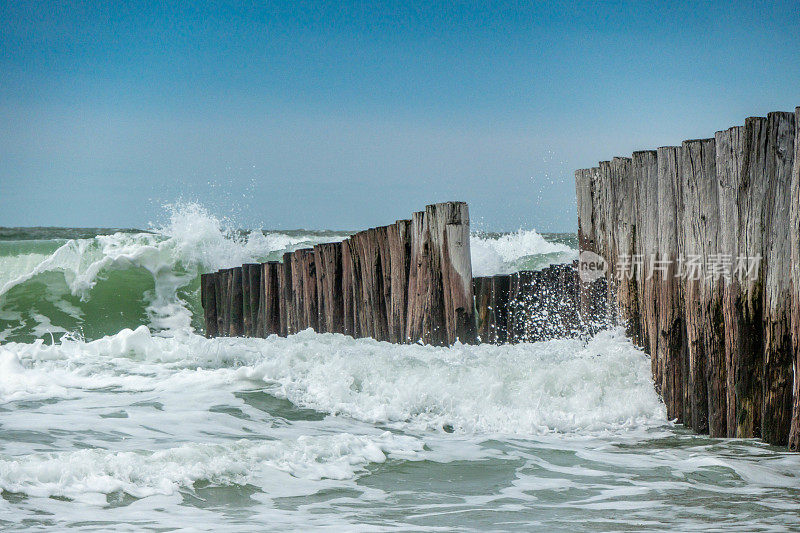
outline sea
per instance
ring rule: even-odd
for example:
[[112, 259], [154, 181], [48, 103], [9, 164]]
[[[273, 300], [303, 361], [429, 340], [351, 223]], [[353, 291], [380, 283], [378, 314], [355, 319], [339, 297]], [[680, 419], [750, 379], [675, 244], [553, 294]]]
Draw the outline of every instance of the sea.
[[[634, 531], [783, 531], [800, 528], [800, 456], [756, 441], [700, 437], [669, 420], [652, 383], [649, 357], [614, 327], [587, 337], [524, 344], [439, 347], [399, 345], [307, 330], [285, 338], [204, 338], [199, 292], [199, 274], [248, 262], [279, 259], [285, 251], [346, 238], [349, 231], [243, 231], [195, 203], [170, 205], [161, 224], [142, 229], [1, 228], [0, 237], [0, 531]], [[473, 233], [470, 243], [475, 276], [539, 268], [577, 258], [575, 234], [542, 234], [531, 229], [507, 233]]]

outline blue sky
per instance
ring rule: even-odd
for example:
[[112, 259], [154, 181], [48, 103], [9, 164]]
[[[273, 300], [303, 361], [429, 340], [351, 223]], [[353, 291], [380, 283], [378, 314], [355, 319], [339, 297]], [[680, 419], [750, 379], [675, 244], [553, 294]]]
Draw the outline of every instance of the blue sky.
[[408, 1], [354, 4], [248, 2], [181, 5], [142, 2], [99, 7], [92, 3], [3, 2], [0, 12], [0, 225], [143, 226], [164, 218], [162, 204], [178, 200], [199, 201], [216, 215], [232, 217], [242, 227], [359, 229], [403, 218], [428, 203], [453, 199], [469, 201], [473, 226], [489, 230], [575, 231], [574, 171], [610, 157], [714, 134], [751, 116], [800, 106], [800, 11], [796, 2], [744, 3], [697, 2], [507, 3], [435, 3]]

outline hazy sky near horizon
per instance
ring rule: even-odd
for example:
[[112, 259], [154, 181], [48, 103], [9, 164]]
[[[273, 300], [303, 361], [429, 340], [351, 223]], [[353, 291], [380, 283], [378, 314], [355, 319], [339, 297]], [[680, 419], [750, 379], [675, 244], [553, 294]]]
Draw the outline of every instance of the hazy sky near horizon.
[[162, 3], [2, 2], [0, 14], [0, 226], [34, 225], [140, 227], [163, 220], [165, 202], [198, 201], [215, 215], [230, 217], [241, 227], [356, 229], [388, 223], [435, 201], [464, 200], [470, 204], [473, 227], [489, 230], [575, 231], [574, 171], [610, 157], [712, 135], [715, 131], [743, 123], [745, 117], [800, 106], [800, 10], [795, 2], [602, 2], [398, 2], [323, 4], [306, 2]]

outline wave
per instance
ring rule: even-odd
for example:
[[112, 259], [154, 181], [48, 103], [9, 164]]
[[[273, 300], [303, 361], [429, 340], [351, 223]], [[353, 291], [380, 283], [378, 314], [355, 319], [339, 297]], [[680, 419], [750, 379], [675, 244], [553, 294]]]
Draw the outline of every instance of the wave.
[[224, 444], [189, 444], [157, 451], [111, 451], [100, 449], [30, 454], [20, 458], [0, 457], [0, 489], [12, 493], [21, 493], [36, 497], [64, 497], [92, 504], [106, 505], [109, 493], [121, 492], [140, 499], [157, 494], [170, 495], [182, 489], [192, 489], [195, 483], [201, 481], [214, 485], [243, 485], [255, 481], [261, 470], [267, 468], [299, 478], [312, 480], [329, 479], [339, 480], [350, 479], [363, 472], [369, 463], [384, 463], [389, 456], [400, 455], [405, 460], [413, 460], [423, 449], [422, 441], [413, 437], [395, 435], [386, 432], [376, 436], [341, 434], [335, 435], [303, 436], [290, 440], [253, 441], [244, 439]]
[[295, 235], [278, 232], [264, 233], [259, 230], [243, 232], [228, 227], [197, 203], [170, 205], [168, 224], [154, 228], [149, 232], [118, 232], [86, 239], [19, 241], [0, 241], [0, 340], [27, 340], [77, 331], [87, 338], [93, 338], [141, 324], [166, 333], [189, 326], [200, 327], [199, 274], [251, 262], [279, 259], [286, 251], [345, 238], [348, 234], [324, 232]]
[[473, 276], [488, 276], [498, 274], [506, 274], [523, 270], [539, 270], [553, 264], [571, 262], [578, 257], [575, 243], [571, 246], [565, 242], [555, 242], [547, 239], [541, 234], [533, 230], [519, 230], [515, 233], [486, 235], [474, 234], [470, 241]]

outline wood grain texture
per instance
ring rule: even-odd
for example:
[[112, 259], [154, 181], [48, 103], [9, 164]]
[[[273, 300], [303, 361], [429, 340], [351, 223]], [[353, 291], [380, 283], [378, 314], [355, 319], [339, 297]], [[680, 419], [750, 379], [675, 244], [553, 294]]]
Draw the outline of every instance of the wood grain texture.
[[791, 246], [789, 240], [789, 222], [795, 126], [793, 113], [770, 113], [767, 118], [766, 176], [768, 185], [766, 200], [764, 229], [769, 238], [764, 241], [763, 267], [764, 271], [764, 352], [762, 424], [761, 437], [770, 444], [787, 445], [791, 419], [793, 376], [790, 314], [791, 310]]
[[791, 322], [794, 381], [792, 416], [788, 441], [789, 450], [796, 451], [800, 450], [800, 377], [800, 323], [800, 106], [795, 109], [795, 136], [794, 151], [790, 189], [790, 207], [789, 228], [792, 284], [791, 289]]

